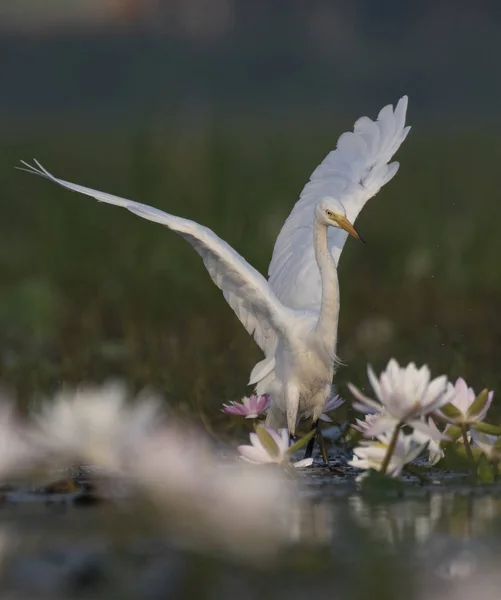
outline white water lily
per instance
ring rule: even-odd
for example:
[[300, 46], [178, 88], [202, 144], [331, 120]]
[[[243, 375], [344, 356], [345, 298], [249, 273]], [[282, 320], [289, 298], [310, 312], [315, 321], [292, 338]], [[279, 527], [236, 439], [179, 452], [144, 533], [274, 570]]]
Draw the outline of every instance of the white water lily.
[[428, 418], [427, 424], [428, 428], [428, 432], [422, 431], [414, 428], [413, 437], [419, 443], [427, 444], [428, 458], [429, 464], [433, 466], [441, 460], [445, 455], [440, 443], [443, 439], [445, 441], [449, 439], [445, 433], [439, 430], [432, 418]]
[[287, 458], [286, 453], [289, 447], [289, 434], [287, 430], [283, 429], [278, 432], [269, 427], [263, 428], [269, 435], [276, 446], [272, 446], [273, 450], [268, 449], [261, 441], [257, 433], [250, 433], [250, 439], [251, 445], [241, 445], [237, 448], [243, 460], [254, 464], [261, 464], [274, 463], [281, 464], [285, 462]]
[[[282, 465], [288, 464], [290, 460], [289, 445], [289, 433], [287, 429], [282, 429], [277, 432], [273, 429], [267, 426], [261, 426], [258, 433], [250, 433], [250, 439], [251, 445], [239, 445], [238, 450], [242, 459], [253, 464], [270, 464], [274, 463]], [[308, 458], [295, 462], [293, 467], [300, 468], [311, 466], [313, 462], [313, 458]]]
[[501, 448], [496, 447], [496, 442], [498, 442], [499, 438], [498, 436], [484, 433], [471, 428], [470, 431], [471, 440], [474, 446], [478, 447], [486, 456], [491, 461], [497, 462], [501, 461]]
[[370, 431], [380, 418], [380, 413], [366, 413], [363, 420], [356, 418], [355, 420], [355, 424], [352, 425], [352, 428], [362, 433], [366, 438], [365, 433], [368, 431]]
[[437, 416], [445, 421], [462, 426], [469, 425], [483, 421], [492, 403], [494, 392], [485, 390], [479, 403], [476, 404], [477, 396], [471, 387], [468, 386], [464, 379], [458, 378], [455, 384], [448, 383], [447, 393], [449, 402], [451, 406], [436, 411]]
[[[354, 448], [354, 457], [348, 464], [356, 468], [366, 470], [370, 469], [381, 470], [388, 452], [392, 435], [385, 433], [378, 436], [377, 441], [362, 441], [359, 446]], [[386, 470], [387, 474], [393, 477], [398, 477], [406, 464], [414, 460], [424, 449], [426, 444], [418, 440], [412, 435], [406, 435], [401, 431], [399, 431], [397, 440]]]
[[358, 401], [352, 404], [358, 410], [365, 413], [379, 413], [379, 417], [375, 421], [373, 425], [365, 431], [364, 436], [369, 437], [376, 437], [382, 433], [393, 430], [397, 424], [406, 424], [423, 431], [428, 432], [428, 427], [421, 419], [450, 401], [451, 393], [447, 394], [447, 380], [444, 375], [431, 380], [429, 367], [425, 365], [418, 369], [414, 363], [410, 363], [406, 368], [400, 367], [395, 359], [391, 359], [386, 369], [378, 379], [369, 365], [368, 370], [368, 377], [377, 399], [373, 400], [365, 395], [350, 382], [349, 389]]

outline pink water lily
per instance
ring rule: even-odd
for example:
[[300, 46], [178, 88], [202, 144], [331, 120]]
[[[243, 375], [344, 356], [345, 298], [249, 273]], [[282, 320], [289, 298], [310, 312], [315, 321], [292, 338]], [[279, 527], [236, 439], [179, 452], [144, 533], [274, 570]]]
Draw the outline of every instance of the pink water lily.
[[335, 395], [327, 401], [322, 414], [320, 415], [319, 419], [325, 422], [332, 422], [332, 418], [328, 416], [327, 412], [328, 413], [333, 411], [340, 407], [344, 403], [344, 399], [339, 396], [340, 395]]
[[257, 396], [252, 394], [250, 397], [244, 397], [241, 403], [232, 401], [228, 404], [223, 404], [222, 412], [229, 414], [240, 416], [243, 416], [247, 419], [255, 419], [261, 415], [266, 415], [270, 405], [270, 397], [266, 395]]
[[493, 398], [494, 391], [488, 392], [483, 405], [476, 411], [471, 412], [471, 408], [477, 397], [476, 393], [467, 384], [464, 379], [458, 378], [455, 385], [448, 383], [448, 391], [450, 404], [457, 409], [457, 414], [446, 414], [440, 410], [436, 411], [437, 416], [446, 421], [460, 425], [466, 425], [478, 422], [483, 421], [491, 405]]

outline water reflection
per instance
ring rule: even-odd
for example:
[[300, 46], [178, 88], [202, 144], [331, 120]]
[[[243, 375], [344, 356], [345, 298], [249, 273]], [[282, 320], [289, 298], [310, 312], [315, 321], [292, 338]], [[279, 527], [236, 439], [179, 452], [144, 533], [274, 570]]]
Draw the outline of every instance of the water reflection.
[[445, 535], [452, 540], [465, 540], [491, 535], [501, 522], [501, 489], [472, 490], [464, 488], [444, 492], [442, 491], [411, 490], [408, 497], [393, 499], [375, 500], [357, 493], [336, 497], [315, 497], [304, 499], [296, 508], [290, 519], [290, 541], [311, 545], [322, 545], [333, 542], [339, 535], [345, 535], [344, 527], [348, 522], [369, 534], [373, 540], [391, 546], [409, 542], [418, 547], [429, 542], [430, 539]]
[[0, 579], [0, 597], [14, 593], [16, 597], [42, 598], [46, 597], [70, 598], [87, 586], [93, 598], [121, 597], [126, 598], [159, 597], [232, 599], [237, 595], [250, 599], [298, 600], [314, 593], [317, 599], [391, 600], [404, 597], [412, 600], [465, 599], [475, 593], [476, 600], [498, 599], [501, 576], [496, 568], [501, 546], [501, 491], [461, 488], [437, 491], [414, 487], [407, 497], [373, 500], [341, 486], [318, 489], [306, 485], [305, 493], [292, 509], [282, 515], [287, 544], [276, 560], [258, 568], [218, 556], [177, 549], [150, 531], [145, 531], [139, 537], [124, 535], [132, 529], [131, 515], [111, 515], [112, 507], [79, 509], [61, 506], [4, 507], [0, 515], [1, 548]]
[[[403, 584], [419, 598], [454, 596], [451, 591], [458, 585], [482, 583], [475, 591], [476, 598], [490, 598], [488, 590], [495, 589], [494, 581], [501, 582], [496, 569], [488, 566], [496, 563], [501, 549], [500, 529], [501, 521], [501, 490], [460, 488], [447, 491], [413, 490], [409, 497], [382, 501], [371, 500], [358, 494], [352, 494], [339, 498], [308, 499], [300, 514], [301, 535], [298, 535], [296, 522], [295, 536], [311, 547], [315, 545], [330, 548], [330, 560], [343, 563], [346, 579], [355, 579], [363, 561], [382, 562], [385, 567], [392, 566], [390, 577]], [[405, 576], [410, 576], [407, 582], [402, 581]]]

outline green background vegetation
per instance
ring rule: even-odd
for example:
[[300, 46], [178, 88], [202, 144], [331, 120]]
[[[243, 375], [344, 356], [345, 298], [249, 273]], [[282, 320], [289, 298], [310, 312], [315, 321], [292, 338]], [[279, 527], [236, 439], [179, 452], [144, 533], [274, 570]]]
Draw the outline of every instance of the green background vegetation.
[[[260, 352], [208, 277], [199, 258], [184, 240], [159, 226], [13, 170], [19, 159], [35, 156], [58, 177], [144, 202], [208, 225], [265, 274], [275, 237], [313, 169], [352, 122], [257, 120], [220, 119], [192, 128], [163, 121], [143, 127], [91, 131], [75, 127], [4, 133], [0, 149], [0, 378], [25, 404], [64, 385], [123, 376], [135, 390], [146, 386], [159, 391], [181, 412], [201, 415], [218, 425], [220, 403], [248, 394], [247, 377]], [[501, 321], [498, 314], [501, 305], [499, 168], [501, 148], [489, 131], [436, 131], [414, 128], [396, 157], [401, 163], [400, 172], [366, 207], [356, 224], [368, 244], [347, 243], [340, 263], [341, 311], [338, 352], [345, 364], [335, 377], [341, 394], [348, 380], [364, 386], [367, 361], [380, 369], [390, 357], [429, 364], [434, 374], [463, 375], [474, 388], [501, 388]]]

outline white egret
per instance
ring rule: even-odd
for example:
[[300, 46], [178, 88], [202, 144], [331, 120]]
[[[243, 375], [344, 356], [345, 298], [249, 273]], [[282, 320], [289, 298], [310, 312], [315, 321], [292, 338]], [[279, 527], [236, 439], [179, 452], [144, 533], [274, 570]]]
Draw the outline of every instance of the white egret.
[[149, 206], [65, 181], [53, 176], [35, 160], [36, 167], [22, 161], [28, 172], [42, 176], [70, 190], [94, 197], [98, 201], [121, 206], [141, 217], [164, 225], [183, 236], [201, 256], [212, 280], [222, 290], [226, 300], [265, 354], [265, 358], [253, 368], [249, 384], [255, 385], [258, 394], [271, 394], [271, 404], [266, 423], [275, 428], [286, 427], [293, 436], [298, 418], [311, 418], [316, 423], [330, 395], [333, 377], [338, 360], [336, 355], [339, 303], [337, 264], [348, 234], [360, 238], [353, 225], [361, 209], [398, 171], [398, 162], [388, 163], [406, 137], [409, 130], [405, 125], [407, 98], [403, 96], [394, 109], [390, 104], [381, 110], [376, 122], [364, 116], [355, 122], [354, 131], [342, 134], [335, 148], [315, 170], [279, 234], [274, 249], [267, 280], [231, 247], [208, 228], [193, 221], [175, 216]]

